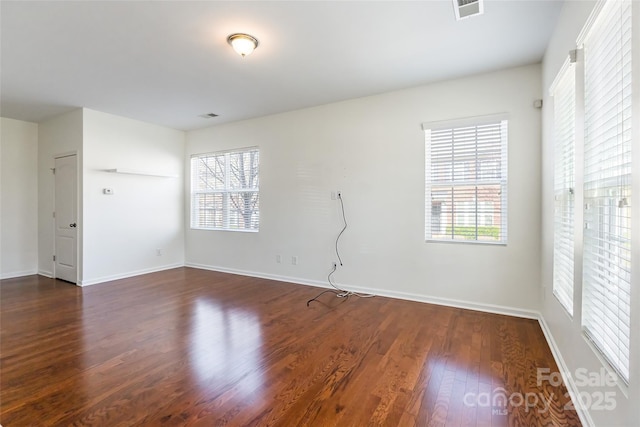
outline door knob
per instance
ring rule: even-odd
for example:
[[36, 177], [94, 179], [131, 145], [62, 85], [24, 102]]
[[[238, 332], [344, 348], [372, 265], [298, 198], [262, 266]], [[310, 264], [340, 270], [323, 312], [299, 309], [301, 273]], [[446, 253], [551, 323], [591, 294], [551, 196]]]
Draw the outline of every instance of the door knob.
[[77, 226], [77, 224], [75, 223], [73, 223], [69, 225], [71, 228], [76, 228]]

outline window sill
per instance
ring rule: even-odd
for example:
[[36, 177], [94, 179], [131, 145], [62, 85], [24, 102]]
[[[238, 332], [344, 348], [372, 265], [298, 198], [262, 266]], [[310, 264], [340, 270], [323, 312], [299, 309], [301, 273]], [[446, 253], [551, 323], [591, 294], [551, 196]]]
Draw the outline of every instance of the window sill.
[[507, 242], [492, 242], [465, 240], [444, 240], [430, 239], [426, 239], [424, 243], [434, 243], [457, 244], [465, 244], [476, 245], [497, 246], [507, 246]]
[[217, 228], [209, 228], [195, 227], [189, 227], [192, 229], [190, 230], [208, 231], [217, 231], [230, 232], [251, 233], [258, 233], [260, 229], [239, 229]]

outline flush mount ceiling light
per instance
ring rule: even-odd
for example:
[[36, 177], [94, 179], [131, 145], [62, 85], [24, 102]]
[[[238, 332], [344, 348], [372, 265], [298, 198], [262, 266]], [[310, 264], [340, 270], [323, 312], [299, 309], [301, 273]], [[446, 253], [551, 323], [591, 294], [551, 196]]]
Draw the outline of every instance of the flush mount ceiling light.
[[259, 43], [257, 39], [250, 35], [242, 33], [236, 33], [228, 36], [227, 40], [228, 42], [238, 54], [244, 57], [252, 53]]

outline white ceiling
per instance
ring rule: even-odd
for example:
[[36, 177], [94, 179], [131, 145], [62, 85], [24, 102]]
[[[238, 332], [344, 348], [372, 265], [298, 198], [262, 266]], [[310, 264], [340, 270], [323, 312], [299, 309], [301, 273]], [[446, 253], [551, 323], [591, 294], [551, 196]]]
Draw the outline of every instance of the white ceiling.
[[[436, 81], [541, 61], [563, 2], [544, 0], [485, 1], [485, 14], [455, 22], [452, 0], [426, 1], [169, 1], [1, 2], [1, 97], [0, 114], [4, 117], [37, 122], [80, 106], [179, 129], [192, 129], [400, 89]], [[226, 44], [226, 37], [233, 32], [247, 32], [258, 38], [261, 44], [253, 54], [243, 59]], [[211, 112], [221, 115], [208, 120], [197, 116]]]

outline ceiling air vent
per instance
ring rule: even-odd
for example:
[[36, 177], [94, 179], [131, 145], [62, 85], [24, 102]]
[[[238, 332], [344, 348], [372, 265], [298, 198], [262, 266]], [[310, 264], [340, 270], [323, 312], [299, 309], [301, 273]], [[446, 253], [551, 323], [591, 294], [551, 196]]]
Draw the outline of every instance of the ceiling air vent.
[[208, 119], [218, 117], [218, 114], [212, 113], [209, 113], [198, 116], [200, 117]]
[[453, 0], [455, 15], [457, 20], [461, 20], [473, 16], [483, 14], [483, 0]]

